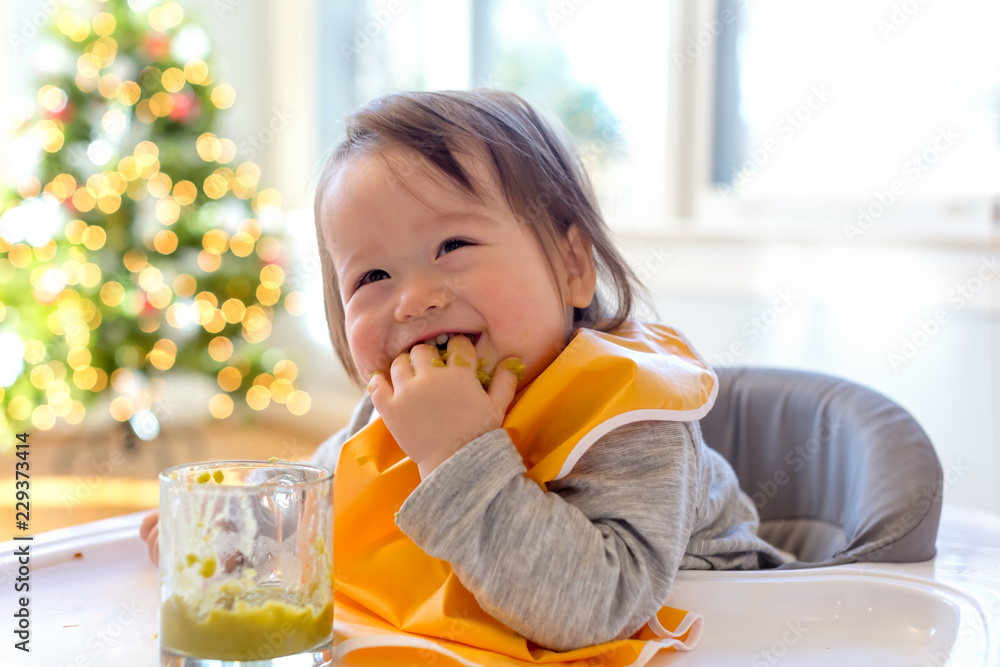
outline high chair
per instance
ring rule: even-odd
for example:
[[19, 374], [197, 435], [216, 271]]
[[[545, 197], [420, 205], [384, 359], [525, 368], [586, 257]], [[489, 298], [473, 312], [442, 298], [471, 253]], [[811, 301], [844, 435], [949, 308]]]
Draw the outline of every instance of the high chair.
[[882, 395], [849, 381], [811, 372], [762, 368], [718, 368], [719, 390], [715, 406], [700, 423], [706, 443], [730, 461], [743, 489], [754, 501], [761, 518], [760, 535], [776, 547], [796, 555], [797, 561], [786, 563], [785, 569], [863, 562], [916, 562], [933, 558], [942, 504], [943, 472], [927, 434], [905, 410]]

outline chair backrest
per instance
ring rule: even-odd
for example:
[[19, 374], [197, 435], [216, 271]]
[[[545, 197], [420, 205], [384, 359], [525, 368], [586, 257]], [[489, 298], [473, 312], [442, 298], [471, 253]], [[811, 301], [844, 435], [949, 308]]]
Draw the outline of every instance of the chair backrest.
[[782, 566], [789, 569], [856, 562], [914, 562], [933, 558], [942, 501], [943, 476], [940, 462], [925, 432], [903, 408], [872, 390], [849, 381], [815, 373], [777, 368], [715, 368], [720, 381], [717, 402], [700, 424], [706, 443], [725, 457], [733, 467], [743, 490], [753, 499], [761, 517], [760, 535], [776, 547], [795, 553], [799, 560]]

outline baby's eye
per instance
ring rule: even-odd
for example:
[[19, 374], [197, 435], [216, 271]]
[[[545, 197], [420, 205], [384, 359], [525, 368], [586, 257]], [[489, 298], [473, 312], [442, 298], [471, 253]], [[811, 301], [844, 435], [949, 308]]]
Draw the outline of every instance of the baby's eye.
[[440, 255], [463, 246], [472, 245], [470, 242], [457, 238], [452, 238], [442, 243], [439, 254]]
[[388, 278], [389, 276], [384, 270], [376, 269], [367, 272], [360, 277], [355, 286], [355, 290], [370, 282], [374, 282], [379, 279], [382, 279], [376, 277], [383, 275]]

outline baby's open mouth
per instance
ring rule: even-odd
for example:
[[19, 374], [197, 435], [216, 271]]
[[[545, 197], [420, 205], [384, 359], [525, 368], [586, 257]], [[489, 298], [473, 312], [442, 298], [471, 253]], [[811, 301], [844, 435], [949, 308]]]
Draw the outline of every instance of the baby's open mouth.
[[422, 341], [416, 344], [431, 344], [436, 346], [439, 351], [447, 351], [447, 344], [451, 337], [458, 335], [464, 335], [475, 345], [478, 341], [481, 334], [477, 333], [462, 333], [452, 332], [450, 333], [442, 333], [433, 338]]

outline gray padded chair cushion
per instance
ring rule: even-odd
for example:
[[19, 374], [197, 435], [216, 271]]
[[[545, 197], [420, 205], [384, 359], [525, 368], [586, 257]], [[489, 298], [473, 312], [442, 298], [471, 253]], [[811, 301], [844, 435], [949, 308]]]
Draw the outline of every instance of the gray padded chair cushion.
[[799, 560], [780, 566], [787, 569], [859, 562], [915, 562], [933, 558], [942, 500], [943, 475], [939, 460], [925, 432], [905, 410], [882, 395], [850, 381], [810, 372], [761, 368], [715, 368], [720, 384], [716, 404], [700, 423], [706, 443], [721, 454], [732, 464], [743, 490], [753, 499], [761, 517], [760, 536], [775, 546], [796, 554]]

